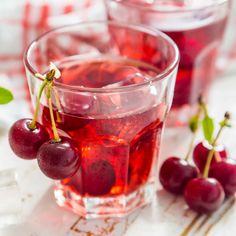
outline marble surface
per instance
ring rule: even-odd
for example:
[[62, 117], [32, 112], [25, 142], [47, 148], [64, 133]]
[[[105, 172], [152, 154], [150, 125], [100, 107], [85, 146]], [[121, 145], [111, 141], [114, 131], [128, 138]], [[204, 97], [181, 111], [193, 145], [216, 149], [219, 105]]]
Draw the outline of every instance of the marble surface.
[[[25, 116], [29, 112], [26, 107], [25, 102], [20, 99], [16, 99], [13, 103], [0, 108], [0, 217], [0, 236], [7, 236], [108, 236], [119, 236], [123, 235], [128, 236], [154, 236], [158, 235], [163, 236], [182, 236], [186, 235], [203, 236], [229, 236], [236, 235], [236, 227], [235, 223], [236, 215], [236, 209], [233, 198], [228, 199], [220, 209], [211, 216], [199, 215], [189, 210], [181, 197], [175, 197], [167, 193], [161, 189], [157, 192], [156, 198], [151, 205], [137, 211], [125, 218], [108, 218], [101, 220], [86, 220], [70, 212], [60, 208], [56, 204], [53, 197], [52, 182], [41, 174], [35, 161], [28, 162], [17, 159], [10, 150], [7, 138], [7, 132], [10, 125], [14, 120]], [[228, 149], [231, 157], [236, 158], [236, 150], [235, 146], [236, 134], [236, 73], [233, 66], [231, 71], [216, 80], [212, 88], [209, 101], [211, 113], [215, 116], [217, 120], [221, 119], [226, 110], [231, 111], [233, 116], [233, 128], [225, 130], [222, 138]], [[165, 133], [162, 151], [159, 164], [169, 155], [183, 155], [190, 140], [190, 135], [187, 129], [182, 129], [174, 130], [168, 129]], [[201, 140], [201, 135], [197, 139]], [[188, 226], [192, 223], [192, 228]]]

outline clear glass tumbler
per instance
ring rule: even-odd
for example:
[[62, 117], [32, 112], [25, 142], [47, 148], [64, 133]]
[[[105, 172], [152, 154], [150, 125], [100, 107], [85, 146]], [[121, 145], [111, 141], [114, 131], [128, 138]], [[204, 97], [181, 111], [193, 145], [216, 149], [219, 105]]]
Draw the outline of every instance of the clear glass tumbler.
[[208, 91], [216, 72], [215, 67], [218, 50], [220, 47], [226, 23], [229, 10], [229, 0], [184, 0], [180, 1], [172, 0], [105, 0], [109, 19], [129, 23], [143, 24], [154, 27], [164, 32], [174, 40], [180, 51], [180, 60], [179, 69], [176, 82], [173, 104], [168, 121], [168, 124], [172, 126], [180, 126], [186, 124], [189, 118], [194, 111], [200, 94], [204, 95], [207, 100]]
[[[122, 216], [150, 202], [155, 192], [155, 181], [157, 177], [157, 163], [163, 125], [167, 114], [171, 106], [174, 92], [174, 87], [179, 58], [178, 50], [174, 42], [166, 35], [156, 30], [151, 30], [144, 27], [112, 22], [92, 22], [73, 25], [56, 29], [45, 34], [36, 40], [29, 46], [24, 59], [29, 86], [33, 102], [35, 104], [42, 81], [34, 76], [36, 72], [44, 73], [48, 71], [49, 62], [53, 62], [61, 70], [61, 78], [55, 82], [53, 97], [54, 116], [56, 117], [56, 124], [60, 135], [69, 137], [75, 141], [81, 157], [81, 166], [75, 175], [61, 181], [57, 181], [55, 187], [55, 197], [58, 204], [88, 218], [94, 218], [102, 216]], [[39, 120], [52, 134], [48, 105], [44, 94], [41, 101], [40, 116]]]

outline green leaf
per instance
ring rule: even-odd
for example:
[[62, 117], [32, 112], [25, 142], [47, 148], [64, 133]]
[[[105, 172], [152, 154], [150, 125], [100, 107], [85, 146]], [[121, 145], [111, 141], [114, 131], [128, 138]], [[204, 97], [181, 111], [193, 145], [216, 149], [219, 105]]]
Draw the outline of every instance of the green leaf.
[[207, 117], [206, 115], [202, 121], [203, 131], [205, 139], [210, 143], [212, 142], [214, 131], [214, 122], [212, 118], [207, 115]]
[[194, 116], [190, 119], [189, 123], [189, 127], [192, 132], [194, 133], [198, 130], [199, 124], [199, 118], [196, 114], [196, 116]]
[[12, 92], [2, 87], [0, 87], [0, 104], [6, 104], [12, 101], [13, 99], [14, 98], [12, 93], [10, 93]]

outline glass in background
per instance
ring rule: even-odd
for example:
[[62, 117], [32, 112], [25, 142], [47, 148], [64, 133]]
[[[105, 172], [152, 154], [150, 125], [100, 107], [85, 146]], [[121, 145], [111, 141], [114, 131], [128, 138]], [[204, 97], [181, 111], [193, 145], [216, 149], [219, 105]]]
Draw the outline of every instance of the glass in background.
[[141, 24], [157, 28], [161, 30], [171, 37], [176, 43], [180, 51], [180, 62], [175, 89], [173, 104], [168, 121], [169, 126], [178, 126], [185, 125], [196, 108], [198, 98], [201, 93], [207, 99], [210, 86], [216, 75], [215, 66], [219, 48], [220, 48], [229, 10], [229, 1], [225, 0], [187, 0], [183, 1], [169, 0], [165, 1], [159, 0], [106, 0], [107, 12], [110, 20]]
[[236, 2], [235, 0], [231, 0], [231, 4], [230, 13], [228, 21], [224, 38], [222, 46], [220, 50], [219, 57], [217, 61], [217, 68], [219, 73], [221, 74], [225, 72], [230, 66], [233, 62], [236, 62]]

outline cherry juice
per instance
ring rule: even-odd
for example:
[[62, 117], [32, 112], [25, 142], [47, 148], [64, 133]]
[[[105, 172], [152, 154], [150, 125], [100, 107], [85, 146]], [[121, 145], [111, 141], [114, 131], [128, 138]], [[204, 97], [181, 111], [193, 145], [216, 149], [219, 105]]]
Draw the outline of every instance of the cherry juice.
[[[176, 1], [172, 0], [168, 1], [127, 0], [114, 1], [106, 0], [108, 15], [109, 20], [122, 21], [128, 23], [141, 24], [157, 28], [165, 33], [173, 39], [179, 48], [180, 54], [180, 62], [176, 81], [174, 97], [172, 109], [178, 109], [184, 106], [190, 107], [197, 104], [197, 100], [200, 94], [207, 96], [209, 87], [215, 76], [215, 65], [226, 23], [228, 4], [217, 4], [211, 8], [206, 4], [211, 1]], [[206, 6], [205, 8], [200, 6]]]
[[207, 96], [209, 87], [212, 81], [216, 75], [215, 72], [215, 65], [217, 57], [219, 47], [225, 25], [226, 19], [221, 20], [201, 27], [186, 30], [176, 31], [163, 31], [173, 39], [178, 46], [180, 53], [180, 61], [179, 68], [176, 80], [175, 92], [173, 102], [173, 108], [177, 108], [186, 105], [195, 105], [200, 94]]
[[[134, 86], [143, 83], [148, 82], [157, 71], [151, 66], [131, 60], [112, 58], [85, 60], [87, 61], [74, 60], [59, 64], [59, 68], [61, 72], [61, 79], [55, 83], [56, 93], [54, 90], [53, 99], [54, 113], [57, 127], [61, 136], [69, 136], [76, 142], [78, 150], [81, 156], [81, 166], [75, 175], [62, 181], [61, 184], [68, 190], [85, 197], [107, 196], [125, 194], [130, 193], [138, 189], [149, 181], [152, 173], [156, 167], [156, 161], [158, 153], [163, 122], [166, 112], [166, 105], [160, 101], [156, 102], [156, 94], [151, 97], [144, 94], [148, 91], [139, 92], [135, 94], [119, 92], [120, 87], [128, 86], [132, 90]], [[51, 133], [51, 124], [48, 106], [43, 106], [41, 115], [43, 123]], [[70, 86], [70, 93], [66, 93], [66, 89], [61, 93], [57, 86]], [[118, 89], [113, 95], [100, 91], [111, 90]], [[61, 104], [58, 104], [56, 97], [60, 97]], [[94, 92], [90, 94], [90, 90]], [[73, 89], [76, 88], [73, 94]]]

